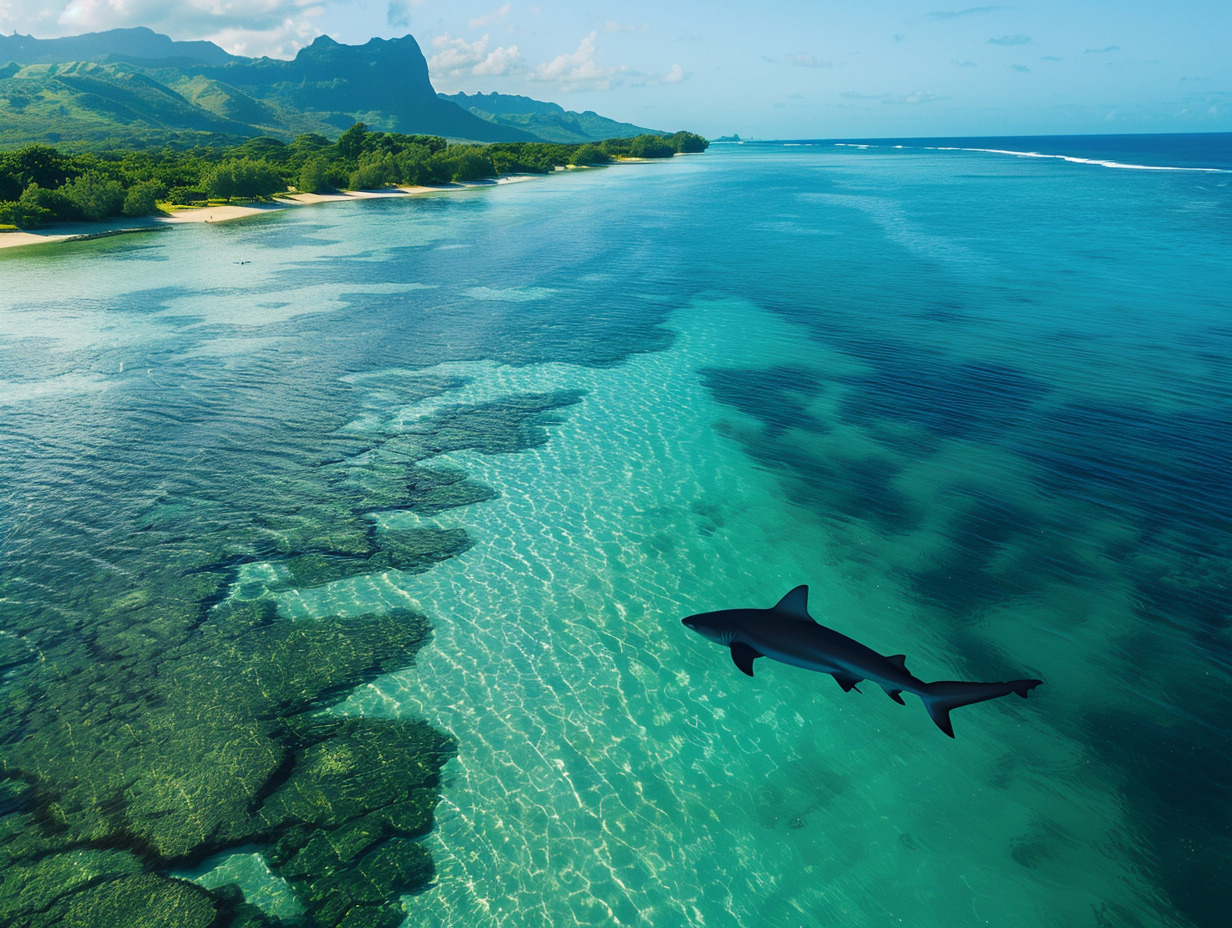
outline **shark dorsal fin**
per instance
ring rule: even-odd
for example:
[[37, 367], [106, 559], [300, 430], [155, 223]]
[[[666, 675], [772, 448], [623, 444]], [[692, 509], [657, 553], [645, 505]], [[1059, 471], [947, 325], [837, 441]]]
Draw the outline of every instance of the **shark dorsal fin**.
[[905, 655], [900, 654], [896, 655], [887, 656], [886, 659], [889, 663], [902, 670], [906, 671], [905, 662]]
[[786, 617], [802, 621], [813, 622], [812, 618], [808, 612], [807, 605], [808, 585], [799, 585], [786, 594], [773, 609]]

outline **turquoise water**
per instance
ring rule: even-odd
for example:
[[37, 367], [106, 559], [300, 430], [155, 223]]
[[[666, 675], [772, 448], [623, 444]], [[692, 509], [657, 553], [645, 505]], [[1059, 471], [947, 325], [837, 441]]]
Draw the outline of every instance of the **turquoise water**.
[[[423, 839], [438, 866], [434, 885], [405, 899], [409, 925], [619, 925], [1222, 926], [1232, 852], [1227, 731], [1232, 528], [1232, 174], [1133, 170], [988, 152], [717, 145], [703, 156], [581, 172], [456, 194], [286, 211], [243, 222], [3, 256], [0, 260], [0, 521], [7, 602], [68, 616], [77, 589], [118, 582], [138, 536], [155, 524], [169, 557], [224, 536], [230, 580], [220, 602], [267, 601], [296, 622], [413, 608], [430, 616], [435, 632], [412, 666], [365, 683], [329, 712], [426, 720], [455, 739], [433, 831]], [[803, 582], [816, 618], [935, 679], [1044, 679], [1029, 700], [1003, 699], [956, 711], [954, 742], [939, 733], [915, 698], [904, 708], [873, 692], [844, 694], [830, 679], [764, 660], [752, 681], [678, 620], [687, 613], [738, 605], [767, 606]], [[379, 567], [328, 582], [298, 586], [275, 555], [294, 551], [297, 488], [312, 484], [382, 535], [464, 530], [471, 546], [422, 572]], [[411, 446], [417, 459], [487, 486], [468, 506], [382, 508], [364, 488], [404, 466]], [[211, 886], [234, 878], [271, 913], [294, 915], [294, 895], [249, 847], [183, 871]], [[505, 448], [454, 441], [439, 422], [468, 409], [511, 422], [519, 397], [551, 397], [553, 410]], [[25, 632], [10, 674], [44, 645]]]

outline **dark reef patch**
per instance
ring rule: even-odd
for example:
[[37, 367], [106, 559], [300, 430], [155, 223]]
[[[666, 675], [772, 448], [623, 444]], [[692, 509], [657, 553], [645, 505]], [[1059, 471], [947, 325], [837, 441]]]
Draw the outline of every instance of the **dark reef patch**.
[[424, 424], [408, 428], [405, 435], [422, 437], [421, 445], [425, 457], [467, 448], [485, 454], [509, 453], [539, 447], [547, 443], [548, 436], [546, 426], [561, 422], [558, 410], [580, 402], [584, 391], [559, 391], [552, 393], [518, 395], [487, 403], [468, 406], [453, 406], [439, 412]]
[[1232, 570], [1232, 537], [1214, 538], [1203, 553], [1193, 553], [1180, 540], [1166, 536], [1154, 539], [1155, 545], [1142, 544], [1125, 559], [1133, 566], [1135, 609], [1148, 626], [1165, 626], [1182, 631], [1200, 644], [1204, 652], [1228, 665], [1232, 664]]
[[[428, 618], [410, 611], [293, 621], [278, 616], [269, 593], [390, 569], [419, 572], [470, 547], [465, 530], [430, 526], [384, 528], [371, 512], [409, 510], [426, 516], [497, 495], [459, 471], [427, 463], [441, 452], [515, 453], [547, 442], [548, 430], [579, 392], [516, 395], [486, 404], [449, 406], [404, 431], [382, 431], [374, 440], [337, 427], [322, 433], [320, 411], [292, 407], [226, 423], [194, 406], [135, 416], [128, 427], [157, 436], [123, 450], [100, 445], [66, 453], [90, 462], [84, 478], [52, 487], [62, 504], [48, 519], [26, 525], [4, 552], [5, 579], [0, 591], [0, 808], [0, 925], [231, 928], [276, 924], [227, 886], [212, 891], [165, 874], [231, 849], [256, 847], [304, 906], [303, 925], [392, 928], [405, 918], [399, 897], [430, 882], [432, 859], [417, 839], [431, 830], [441, 767], [453, 753], [450, 740], [421, 721], [328, 717], [319, 713], [358, 685], [410, 664], [429, 634]], [[379, 386], [392, 407], [439, 394], [461, 384], [454, 378], [391, 378]], [[241, 581], [243, 564], [271, 563], [278, 580]], [[208, 467], [183, 468], [203, 445], [214, 455]], [[280, 430], [277, 455], [257, 435], [272, 428]], [[358, 411], [380, 413], [369, 397]]]
[[910, 570], [911, 585], [920, 598], [939, 607], [943, 613], [960, 621], [969, 620], [988, 608], [1033, 590], [1041, 580], [1055, 575], [1055, 570], [1039, 562], [1042, 552], [1034, 539], [1042, 533], [1037, 520], [1030, 512], [975, 491], [962, 492], [953, 503], [954, 513], [946, 526], [946, 544], [942, 553], [927, 565]]
[[[359, 683], [408, 664], [428, 633], [427, 619], [407, 612], [299, 624], [276, 618], [269, 603], [222, 606], [203, 626], [170, 648], [111, 653], [111, 660], [88, 659], [37, 666], [7, 695], [5, 720], [23, 735], [4, 749], [2, 775], [20, 784], [21, 804], [0, 821], [0, 858], [13, 874], [0, 889], [0, 907], [15, 925], [53, 908], [58, 914], [53, 924], [212, 924], [225, 907], [207, 891], [159, 875], [171, 866], [190, 864], [225, 848], [254, 844], [270, 847], [270, 864], [303, 891], [310, 925], [335, 925], [354, 905], [373, 907], [372, 925], [380, 912], [401, 912], [394, 898], [399, 889], [424, 883], [431, 874], [431, 862], [419, 844], [394, 839], [417, 837], [430, 829], [440, 766], [451, 750], [448, 740], [420, 722], [355, 719], [323, 722], [312, 714]], [[337, 851], [326, 867], [312, 868], [301, 855], [323, 840]], [[381, 848], [392, 876], [375, 883], [366, 859]], [[86, 640], [87, 655], [99, 654], [97, 641]]]
[[1224, 532], [1232, 522], [1232, 481], [1228, 481], [1227, 452], [1232, 439], [1232, 407], [1224, 414], [1162, 413], [1136, 406], [1119, 406], [1073, 403], [1051, 411], [1045, 439], [1019, 448], [1023, 455], [1040, 466], [1038, 478], [1044, 488], [1059, 495], [1082, 493], [1084, 497], [1120, 512], [1132, 513], [1142, 524], [1170, 524], [1180, 517], [1190, 524]]
[[408, 469], [407, 494], [407, 506], [413, 511], [430, 514], [495, 498], [499, 494], [485, 485], [469, 479], [462, 470], [443, 468], [432, 468], [421, 465], [415, 465]]
[[897, 359], [875, 358], [876, 373], [846, 379], [857, 388], [848, 394], [843, 404], [844, 415], [857, 423], [868, 424], [880, 419], [898, 420], [916, 425], [939, 437], [971, 439], [1002, 431], [1019, 421], [1035, 400], [1045, 392], [1044, 384], [1013, 368], [991, 362], [967, 362], [959, 364], [937, 361], [930, 363], [923, 357], [916, 357], [908, 364], [899, 364]]
[[827, 426], [809, 411], [808, 402], [823, 388], [820, 379], [814, 372], [798, 367], [780, 366], [767, 369], [702, 369], [700, 373], [704, 384], [716, 400], [762, 422], [768, 434], [775, 435], [788, 429], [799, 428], [821, 434], [827, 431]]
[[1228, 881], [1224, 872], [1211, 872], [1211, 862], [1227, 860], [1232, 854], [1232, 806], [1226, 781], [1232, 753], [1223, 735], [1227, 718], [1218, 702], [1202, 703], [1210, 695], [1207, 681], [1176, 681], [1176, 691], [1169, 696], [1198, 714], [1195, 726], [1160, 725], [1132, 715], [1104, 711], [1090, 712], [1082, 720], [1084, 738], [1104, 761], [1134, 773], [1119, 784], [1125, 808], [1132, 817], [1134, 829], [1144, 840], [1142, 853], [1151, 859], [1158, 882], [1172, 903], [1195, 925], [1216, 927], [1227, 922], [1226, 894], [1216, 888]]
[[762, 428], [748, 429], [729, 422], [718, 422], [715, 429], [739, 442], [751, 459], [780, 477], [785, 494], [794, 502], [817, 512], [819, 517], [851, 522], [867, 521], [886, 532], [906, 532], [918, 525], [920, 514], [913, 500], [893, 486], [893, 480], [901, 471], [901, 466], [887, 456], [853, 456], [830, 450], [824, 453], [783, 437], [769, 437]]
[[1149, 627], [1165, 626], [1184, 634], [1225, 665], [1232, 662], [1232, 605], [1232, 473], [1228, 465], [1228, 450], [1232, 445], [1232, 407], [1225, 414], [1163, 413], [1133, 405], [1068, 404], [1054, 411], [1041, 438], [1018, 449], [1037, 466], [1035, 479], [1042, 490], [1058, 497], [1096, 505], [1134, 528], [1133, 541], [1110, 550], [1108, 555], [1127, 565], [1126, 576], [1133, 581], [1136, 611]]
[[715, 400], [753, 419], [754, 424], [721, 422], [717, 428], [740, 442], [751, 459], [779, 475], [790, 498], [802, 505], [844, 520], [869, 520], [887, 531], [906, 532], [916, 525], [919, 515], [909, 498], [892, 485], [902, 467], [886, 455], [851, 455], [831, 446], [820, 447], [814, 438], [828, 434], [831, 427], [808, 411], [809, 401], [825, 388], [817, 374], [790, 366], [766, 369], [703, 369], [703, 382]]

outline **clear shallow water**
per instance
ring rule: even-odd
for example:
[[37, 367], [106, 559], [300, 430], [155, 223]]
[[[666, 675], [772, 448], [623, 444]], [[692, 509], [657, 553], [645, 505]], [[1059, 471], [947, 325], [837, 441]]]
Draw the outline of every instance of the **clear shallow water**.
[[[394, 468], [438, 413], [520, 396], [583, 391], [547, 425], [546, 443], [515, 453], [444, 452], [427, 463], [459, 470], [500, 495], [448, 511], [363, 510], [374, 532], [464, 528], [473, 546], [422, 574], [383, 570], [291, 589], [277, 562], [246, 556], [229, 589], [233, 599], [269, 599], [296, 621], [417, 606], [433, 618], [434, 637], [412, 666], [355, 691], [335, 712], [425, 718], [457, 739], [433, 833], [425, 839], [439, 867], [435, 887], [406, 900], [412, 925], [624, 924], [1220, 925], [1229, 847], [1227, 709], [1231, 480], [1228, 464], [1232, 185], [1220, 175], [1101, 170], [1095, 165], [971, 152], [738, 147], [665, 164], [587, 172], [459, 196], [299, 211], [228, 226], [80, 245], [0, 262], [5, 492], [0, 500], [6, 579], [22, 595], [123, 570], [124, 540], [152, 515], [208, 537], [213, 522], [242, 518], [255, 534], [277, 536], [296, 481], [327, 479], [344, 504], [362, 505], [367, 476]], [[1045, 679], [1029, 700], [1002, 700], [957, 711], [953, 743], [933, 727], [919, 703], [842, 693], [829, 679], [774, 664], [745, 679], [723, 651], [680, 627], [682, 614], [734, 604], [768, 605], [803, 581], [818, 619], [886, 653], [904, 652], [921, 678]], [[255, 898], [280, 898], [247, 850], [228, 864]]]

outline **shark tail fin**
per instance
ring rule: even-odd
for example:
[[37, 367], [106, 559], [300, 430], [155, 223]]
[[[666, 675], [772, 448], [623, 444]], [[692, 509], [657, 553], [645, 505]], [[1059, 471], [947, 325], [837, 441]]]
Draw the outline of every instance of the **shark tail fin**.
[[949, 714], [953, 709], [1015, 693], [1024, 699], [1031, 689], [1043, 682], [1032, 678], [1001, 683], [987, 683], [952, 681], [941, 681], [925, 684], [921, 697], [934, 723], [947, 735], [953, 739], [954, 734]]

